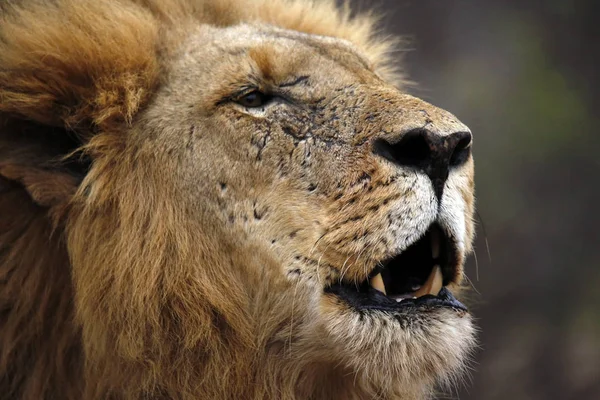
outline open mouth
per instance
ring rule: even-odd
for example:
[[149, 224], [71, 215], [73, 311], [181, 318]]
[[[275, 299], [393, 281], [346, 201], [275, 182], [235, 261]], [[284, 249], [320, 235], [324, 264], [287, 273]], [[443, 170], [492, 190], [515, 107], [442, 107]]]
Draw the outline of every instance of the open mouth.
[[348, 283], [339, 283], [331, 286], [325, 291], [335, 294], [357, 309], [368, 309], [395, 310], [418, 306], [429, 307], [449, 307], [462, 310], [467, 310], [465, 306], [455, 298], [445, 286], [456, 278], [458, 258], [456, 247], [437, 224], [433, 224], [428, 230], [424, 236], [400, 254], [379, 263], [367, 279], [359, 285]]

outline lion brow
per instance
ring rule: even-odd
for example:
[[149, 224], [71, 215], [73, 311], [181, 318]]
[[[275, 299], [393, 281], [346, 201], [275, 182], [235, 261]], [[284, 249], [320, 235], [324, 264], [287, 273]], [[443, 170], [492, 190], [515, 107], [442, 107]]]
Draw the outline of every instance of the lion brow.
[[282, 83], [278, 85], [280, 88], [294, 86], [306, 81], [311, 77], [307, 75], [302, 75], [293, 80], [294, 81]]

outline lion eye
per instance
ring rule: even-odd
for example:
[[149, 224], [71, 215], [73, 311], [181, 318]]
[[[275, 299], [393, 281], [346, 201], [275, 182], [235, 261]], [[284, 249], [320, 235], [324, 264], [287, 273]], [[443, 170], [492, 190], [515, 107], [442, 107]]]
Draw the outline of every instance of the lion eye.
[[253, 91], [235, 100], [239, 104], [245, 107], [251, 108], [262, 107], [272, 99], [272, 96], [266, 94], [259, 91]]

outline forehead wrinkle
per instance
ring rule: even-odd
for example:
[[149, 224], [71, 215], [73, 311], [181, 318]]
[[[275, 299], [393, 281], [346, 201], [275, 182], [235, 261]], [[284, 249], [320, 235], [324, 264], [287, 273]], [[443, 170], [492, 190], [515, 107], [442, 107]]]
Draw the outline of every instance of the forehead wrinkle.
[[272, 42], [268, 42], [249, 48], [248, 55], [258, 68], [263, 78], [268, 81], [274, 84], [278, 84], [284, 82], [291, 76], [295, 76], [300, 70], [305, 62], [305, 56], [299, 59], [295, 57], [280, 57], [282, 51], [277, 51], [276, 47], [277, 43]]
[[[250, 32], [240, 32], [240, 37], [232, 37], [233, 42], [228, 45], [222, 42], [217, 45], [223, 52], [233, 56], [247, 57], [255, 67], [256, 77], [275, 84], [279, 84], [298, 74], [304, 64], [312, 60], [308, 53], [303, 56], [301, 52], [311, 53], [316, 56], [333, 63], [357, 78], [361, 81], [370, 81], [378, 77], [371, 69], [366, 59], [354, 50], [349, 42], [339, 39], [305, 34], [268, 27], [247, 25], [243, 27]], [[284, 56], [289, 52], [289, 57]]]
[[[371, 79], [376, 76], [367, 61], [348, 44], [340, 39], [310, 35], [299, 33], [276, 30], [278, 31], [261, 32], [261, 34], [275, 40], [280, 39], [292, 41], [305, 48], [332, 62], [354, 75], [365, 80]], [[297, 45], [293, 48], [298, 49]]]
[[299, 32], [293, 32], [280, 30], [268, 33], [275, 38], [281, 38], [297, 42], [311, 48], [321, 55], [333, 61], [340, 61], [340, 53], [351, 57], [343, 57], [344, 60], [351, 59], [359, 64], [364, 68], [370, 70], [370, 64], [361, 54], [354, 50], [350, 43], [342, 39], [315, 35], [304, 34]]

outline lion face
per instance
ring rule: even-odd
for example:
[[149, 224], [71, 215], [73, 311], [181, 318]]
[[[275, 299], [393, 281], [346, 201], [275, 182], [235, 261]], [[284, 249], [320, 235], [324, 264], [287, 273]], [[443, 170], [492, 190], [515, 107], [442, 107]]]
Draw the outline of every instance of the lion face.
[[198, 221], [207, 228], [226, 240], [229, 272], [243, 276], [242, 290], [250, 301], [241, 307], [263, 325], [276, 320], [281, 329], [271, 332], [271, 342], [281, 342], [285, 352], [308, 354], [347, 368], [377, 393], [401, 393], [418, 390], [458, 372], [473, 341], [473, 326], [465, 307], [450, 293], [461, 281], [463, 263], [473, 236], [473, 163], [470, 152], [471, 136], [469, 129], [449, 113], [403, 93], [381, 79], [360, 54], [345, 41], [257, 25], [244, 25], [226, 28], [206, 28], [188, 39], [171, 66], [169, 83], [160, 90], [138, 125], [135, 141], [149, 141], [177, 160], [177, 170], [170, 171], [173, 190], [186, 195], [179, 206], [189, 211], [186, 219]]
[[469, 311], [456, 299], [473, 236], [473, 167], [470, 130], [449, 113], [406, 94], [390, 84], [388, 43], [374, 35], [372, 17], [352, 16], [334, 1], [270, 0], [142, 0], [97, 1], [59, 0], [51, 2], [18, 2], [0, 8], [0, 272], [0, 310], [0, 348], [0, 391], [12, 398], [343, 399], [385, 398], [426, 399], [438, 384], [447, 384], [460, 373], [475, 339]]

